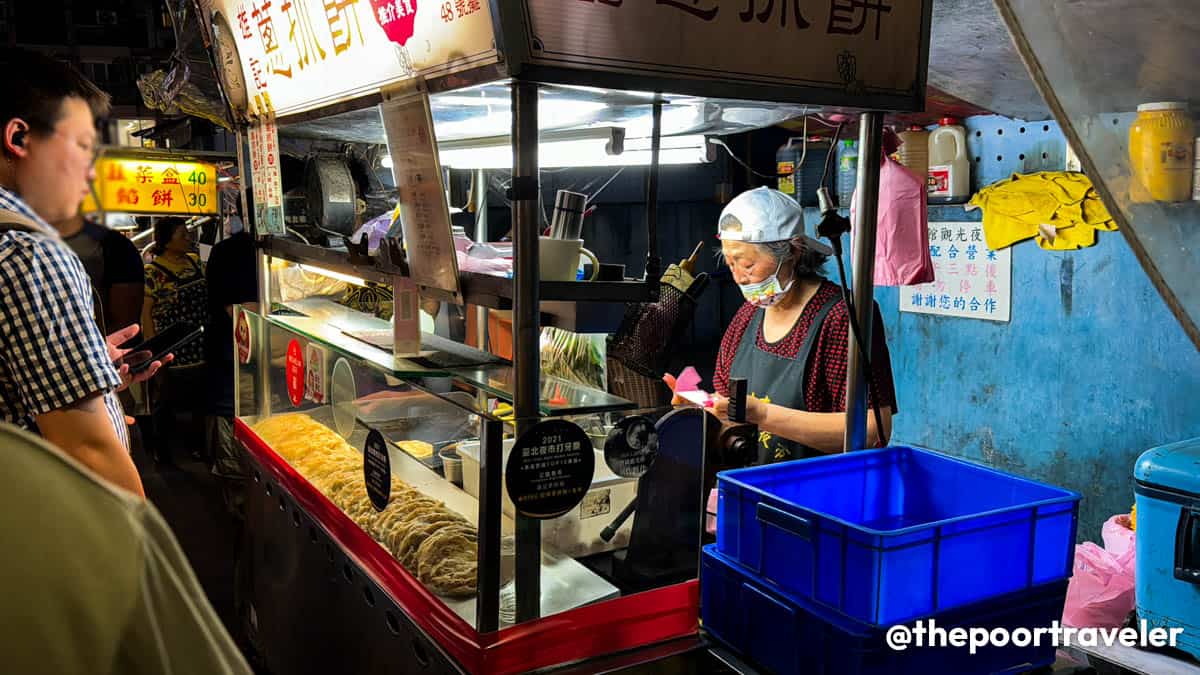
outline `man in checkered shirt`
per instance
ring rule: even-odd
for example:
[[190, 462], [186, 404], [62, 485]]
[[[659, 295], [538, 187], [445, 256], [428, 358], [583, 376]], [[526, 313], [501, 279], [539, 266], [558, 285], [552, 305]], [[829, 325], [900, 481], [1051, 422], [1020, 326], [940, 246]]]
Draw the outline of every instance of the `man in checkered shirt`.
[[[97, 142], [95, 119], [108, 113], [108, 97], [69, 66], [29, 51], [7, 48], [0, 51], [0, 155], [0, 373], [0, 420], [32, 429], [110, 482], [142, 496], [142, 484], [128, 452], [128, 429], [116, 394], [127, 377], [128, 365], [113, 366], [124, 353], [116, 347], [138, 333], [137, 325], [117, 332], [106, 340], [95, 323], [91, 283], [81, 262], [49, 222], [62, 222], [75, 214], [90, 188]], [[140, 380], [158, 368], [156, 363]]]

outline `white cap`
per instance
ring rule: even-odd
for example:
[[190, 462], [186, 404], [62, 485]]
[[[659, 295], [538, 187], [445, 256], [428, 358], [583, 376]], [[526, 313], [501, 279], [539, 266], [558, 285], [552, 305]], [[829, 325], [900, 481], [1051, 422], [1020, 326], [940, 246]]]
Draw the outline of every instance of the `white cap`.
[[733, 199], [723, 210], [718, 221], [718, 239], [754, 243], [767, 243], [802, 238], [809, 247], [826, 254], [832, 253], [832, 249], [806, 236], [803, 209], [794, 199], [779, 191], [764, 186], [743, 192]]
[[1188, 109], [1187, 103], [1183, 102], [1153, 102], [1139, 105], [1137, 108], [1138, 112], [1163, 111], [1183, 111]]

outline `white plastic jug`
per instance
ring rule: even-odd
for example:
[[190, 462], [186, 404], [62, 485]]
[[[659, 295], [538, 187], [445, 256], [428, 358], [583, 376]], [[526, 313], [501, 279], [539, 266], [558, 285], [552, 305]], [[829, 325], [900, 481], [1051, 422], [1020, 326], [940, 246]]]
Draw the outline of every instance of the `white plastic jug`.
[[970, 196], [970, 163], [967, 150], [965, 129], [956, 118], [943, 118], [936, 129], [929, 135], [928, 170], [928, 204], [946, 204], [966, 202]]

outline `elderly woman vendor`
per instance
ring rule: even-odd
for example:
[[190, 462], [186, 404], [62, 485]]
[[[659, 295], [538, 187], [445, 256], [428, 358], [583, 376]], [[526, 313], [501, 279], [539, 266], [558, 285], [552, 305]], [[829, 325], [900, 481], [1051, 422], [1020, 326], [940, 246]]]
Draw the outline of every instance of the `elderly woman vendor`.
[[[714, 385], [717, 395], [713, 411], [722, 418], [727, 415], [730, 378], [745, 378], [748, 382], [747, 420], [760, 427], [759, 464], [841, 451], [844, 431], [849, 317], [839, 288], [820, 274], [831, 249], [804, 235], [803, 211], [793, 199], [773, 189], [758, 188], [740, 194], [723, 210], [718, 225], [723, 257], [746, 300], [725, 331], [715, 368]], [[880, 406], [885, 438], [890, 436], [891, 418], [897, 411], [890, 361], [879, 311], [876, 306], [871, 361], [873, 380], [869, 388], [868, 406]], [[867, 443], [872, 446], [881, 444], [873, 413], [868, 411]]]

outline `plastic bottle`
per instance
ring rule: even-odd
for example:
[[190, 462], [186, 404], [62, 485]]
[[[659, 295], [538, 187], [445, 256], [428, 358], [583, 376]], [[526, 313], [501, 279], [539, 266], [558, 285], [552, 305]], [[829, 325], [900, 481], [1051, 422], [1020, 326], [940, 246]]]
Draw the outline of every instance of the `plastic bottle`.
[[906, 130], [899, 133], [898, 135], [902, 143], [898, 151], [898, 161], [921, 178], [928, 175], [929, 144], [928, 140], [929, 134], [924, 128], [918, 125], [912, 125]]
[[928, 146], [928, 204], [949, 204], [966, 202], [970, 196], [970, 166], [966, 141], [966, 130], [957, 119], [948, 117], [940, 120], [939, 127], [929, 135]]
[[1129, 146], [1132, 174], [1130, 198], [1137, 203], [1155, 201], [1176, 202], [1188, 200], [1191, 195], [1195, 137], [1195, 126], [1185, 103], [1161, 102], [1138, 105], [1138, 116], [1130, 127]]
[[838, 156], [837, 193], [839, 204], [842, 208], [848, 208], [857, 183], [858, 163], [858, 156], [857, 142], [852, 140], [844, 140]]
[[777, 190], [799, 201], [799, 188], [801, 189], [798, 173], [803, 157], [803, 150], [804, 146], [802, 138], [791, 138], [776, 151], [776, 158]]
[[829, 142], [810, 138], [806, 144], [801, 136], [791, 139], [777, 150], [776, 157], [777, 190], [792, 197], [799, 203], [806, 206], [813, 206], [817, 204], [816, 192], [821, 179], [826, 158], [829, 151]]

